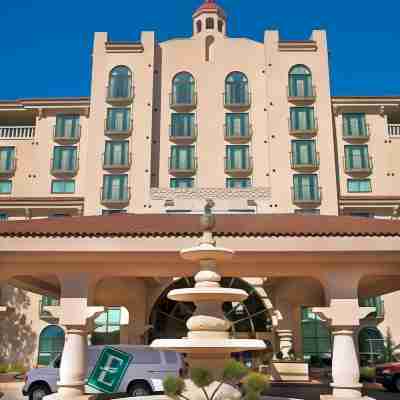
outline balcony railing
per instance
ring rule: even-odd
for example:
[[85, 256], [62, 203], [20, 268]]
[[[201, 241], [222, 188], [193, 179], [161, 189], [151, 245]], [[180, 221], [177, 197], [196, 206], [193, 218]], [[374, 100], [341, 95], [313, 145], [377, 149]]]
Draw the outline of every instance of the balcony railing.
[[371, 156], [365, 157], [354, 157], [354, 155], [351, 159], [346, 157], [344, 157], [344, 164], [345, 172], [349, 174], [369, 174], [372, 172], [373, 168], [373, 161]]
[[400, 138], [400, 124], [388, 124], [388, 132], [390, 137], [395, 138]]
[[105, 191], [104, 187], [101, 187], [100, 195], [101, 199], [101, 203], [107, 205], [115, 205], [113, 206], [123, 205], [129, 203], [131, 199], [131, 187], [125, 186], [122, 190], [118, 189], [115, 190], [108, 193]]
[[225, 157], [225, 173], [231, 175], [237, 175], [242, 176], [251, 174], [253, 170], [253, 161], [252, 157], [249, 157], [239, 162], [229, 157]]
[[244, 143], [250, 141], [253, 135], [253, 129], [251, 124], [248, 124], [247, 128], [242, 130], [230, 129], [225, 123], [224, 128], [224, 136], [225, 140], [234, 143]]
[[251, 94], [249, 90], [247, 89], [246, 91], [239, 96], [233, 96], [229, 93], [225, 92], [223, 94], [223, 103], [225, 108], [236, 109], [245, 108], [249, 108], [251, 105]]
[[301, 93], [297, 94], [291, 93], [291, 91], [289, 87], [287, 87], [287, 91], [288, 101], [294, 103], [311, 103], [315, 101], [316, 99], [316, 88], [317, 87], [313, 86], [307, 90], [307, 93]]
[[78, 172], [79, 166], [79, 158], [76, 158], [73, 162], [69, 163], [62, 163], [58, 165], [56, 165], [55, 160], [51, 158], [51, 171], [52, 175], [74, 175]]
[[35, 126], [0, 126], [0, 140], [32, 140], [35, 136]]
[[77, 125], [75, 128], [71, 129], [61, 129], [55, 125], [53, 129], [53, 140], [60, 143], [75, 143], [79, 141], [81, 137], [81, 125]]
[[132, 86], [126, 89], [120, 90], [111, 86], [107, 86], [107, 96], [106, 101], [111, 104], [128, 104], [132, 102], [134, 97], [134, 87]]
[[385, 314], [385, 310], [384, 301], [381, 297], [371, 297], [373, 298], [361, 299], [359, 303], [361, 307], [374, 307], [375, 311], [367, 316], [370, 318], [375, 318], [380, 319], [384, 318]]
[[102, 157], [103, 161], [103, 169], [110, 170], [123, 170], [128, 169], [131, 167], [132, 161], [132, 154], [133, 153], [129, 152], [127, 158], [126, 156], [124, 162], [120, 161], [118, 163], [111, 159], [110, 155], [103, 153]]
[[304, 205], [307, 204], [320, 204], [322, 200], [322, 191], [321, 187], [317, 187], [306, 185], [296, 186], [292, 187], [292, 200], [294, 204]]
[[125, 123], [122, 124], [122, 126], [117, 124], [113, 126], [113, 125], [109, 120], [105, 119], [105, 135], [110, 136], [128, 136], [132, 133], [133, 127], [133, 120], [130, 119], [130, 120]]
[[16, 170], [17, 164], [17, 160], [14, 156], [8, 163], [1, 163], [0, 161], [0, 176], [9, 176], [14, 174]]
[[171, 141], [173, 142], [180, 143], [193, 142], [198, 139], [197, 138], [198, 129], [197, 124], [192, 124], [189, 129], [182, 132], [177, 129], [174, 128], [174, 126], [170, 125], [169, 130], [169, 136]]
[[290, 154], [291, 164], [292, 169], [304, 171], [313, 171], [319, 169], [320, 163], [320, 157], [318, 152], [310, 159], [306, 160], [302, 160], [300, 156], [299, 158], [295, 153], [291, 152]]
[[355, 132], [349, 132], [348, 128], [344, 125], [343, 126], [343, 139], [345, 140], [352, 141], [350, 140], [359, 141], [364, 141], [368, 140], [370, 137], [370, 128], [369, 124], [366, 124], [364, 129], [361, 129]]
[[193, 92], [192, 94], [188, 96], [184, 96], [180, 97], [175, 93], [170, 93], [170, 107], [174, 109], [183, 109], [181, 110], [189, 109], [197, 107], [197, 92]]
[[169, 158], [169, 173], [172, 175], [193, 175], [196, 173], [197, 167], [197, 159], [198, 158], [194, 157], [188, 162], [184, 163], [179, 162], [176, 158]]
[[289, 118], [288, 122], [289, 126], [289, 131], [291, 135], [296, 136], [313, 136], [317, 134], [318, 130], [318, 121], [315, 117], [313, 123], [308, 126], [304, 126], [300, 127], [296, 126], [293, 126], [291, 119]]

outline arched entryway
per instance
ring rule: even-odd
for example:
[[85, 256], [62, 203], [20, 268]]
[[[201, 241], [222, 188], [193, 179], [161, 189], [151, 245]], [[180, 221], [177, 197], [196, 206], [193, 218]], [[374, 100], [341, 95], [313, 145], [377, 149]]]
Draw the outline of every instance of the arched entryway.
[[362, 365], [373, 364], [384, 357], [384, 339], [380, 331], [375, 327], [365, 327], [360, 330], [358, 337], [359, 346], [360, 364]]
[[62, 353], [64, 345], [65, 339], [65, 335], [64, 330], [60, 327], [56, 325], [50, 325], [43, 329], [40, 335], [39, 340], [38, 365], [46, 366], [57, 356]]

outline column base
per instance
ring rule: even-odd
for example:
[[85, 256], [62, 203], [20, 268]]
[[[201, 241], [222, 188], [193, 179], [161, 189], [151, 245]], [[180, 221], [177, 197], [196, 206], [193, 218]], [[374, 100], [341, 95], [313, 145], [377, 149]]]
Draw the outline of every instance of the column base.
[[79, 400], [83, 399], [90, 400], [96, 398], [92, 395], [84, 395], [84, 387], [81, 383], [77, 385], [73, 385], [69, 386], [65, 385], [58, 388], [58, 392], [49, 396], [46, 396], [46, 399], [53, 400], [67, 400], [71, 399], [75, 400]]
[[362, 396], [360, 392], [359, 397], [339, 397], [332, 394], [333, 395], [320, 395], [320, 399], [323, 400], [348, 400], [354, 398], [352, 399], [367, 400], [376, 400], [372, 398], [367, 396]]

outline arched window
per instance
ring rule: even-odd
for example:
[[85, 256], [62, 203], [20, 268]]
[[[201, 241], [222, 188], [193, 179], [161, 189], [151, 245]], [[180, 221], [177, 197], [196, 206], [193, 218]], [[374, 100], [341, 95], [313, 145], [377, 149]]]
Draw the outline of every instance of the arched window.
[[51, 361], [56, 357], [61, 354], [64, 346], [65, 339], [65, 335], [63, 329], [58, 326], [54, 325], [50, 325], [42, 330], [39, 340], [39, 344], [38, 365], [48, 366]]
[[312, 83], [312, 75], [310, 70], [305, 66], [301, 65], [297, 65], [292, 67], [289, 73], [289, 97], [313, 97], [314, 93]]
[[202, 21], [200, 20], [198, 20], [196, 24], [197, 29], [197, 33], [200, 33], [202, 30]]
[[362, 365], [373, 363], [381, 359], [384, 354], [384, 340], [382, 335], [378, 329], [374, 327], [367, 327], [362, 329], [359, 333], [358, 339], [359, 343], [359, 347], [360, 361]]
[[222, 20], [218, 20], [218, 31], [222, 33], [223, 32], [224, 22]]
[[210, 17], [209, 16], [206, 20], [206, 29], [214, 29], [214, 19]]
[[112, 307], [105, 309], [107, 310], [94, 319], [94, 331], [91, 337], [91, 345], [111, 345], [120, 344], [121, 317], [121, 308], [117, 307]]
[[210, 35], [206, 37], [205, 46], [206, 53], [205, 51], [205, 58], [206, 62], [213, 61], [214, 59], [214, 46], [215, 40], [213, 36], [211, 35]]
[[250, 100], [248, 82], [246, 75], [240, 72], [233, 72], [227, 76], [225, 83], [225, 104], [227, 105], [246, 106], [250, 104]]
[[108, 97], [114, 99], [116, 98], [127, 99], [132, 97], [132, 75], [131, 71], [128, 67], [124, 66], [118, 66], [113, 69], [110, 74], [109, 88]]
[[173, 85], [172, 92], [172, 105], [195, 105], [195, 82], [193, 77], [190, 73], [186, 72], [181, 72], [176, 75], [173, 80], [172, 85]]

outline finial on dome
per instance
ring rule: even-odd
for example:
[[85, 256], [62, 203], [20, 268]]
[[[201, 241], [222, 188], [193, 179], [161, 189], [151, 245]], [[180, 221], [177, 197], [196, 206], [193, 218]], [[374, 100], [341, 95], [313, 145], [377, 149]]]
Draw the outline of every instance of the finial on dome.
[[195, 16], [196, 16], [204, 12], [214, 12], [218, 13], [219, 17], [226, 18], [224, 11], [216, 2], [216, 0], [204, 0], [203, 4], [198, 8], [194, 15]]

